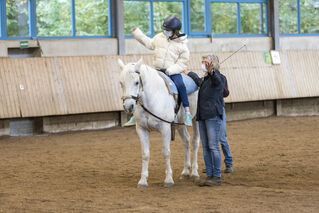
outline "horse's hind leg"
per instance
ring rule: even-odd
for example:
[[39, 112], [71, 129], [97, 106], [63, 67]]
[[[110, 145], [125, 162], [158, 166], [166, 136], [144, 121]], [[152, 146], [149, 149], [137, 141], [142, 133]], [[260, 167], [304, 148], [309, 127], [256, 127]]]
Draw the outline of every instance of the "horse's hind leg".
[[148, 167], [149, 163], [150, 153], [149, 148], [150, 150], [149, 139], [149, 131], [148, 131], [137, 126], [136, 129], [140, 139], [142, 151], [142, 167], [141, 178], [139, 182], [138, 183], [138, 187], [147, 187], [148, 185], [147, 181], [148, 177]]
[[198, 165], [197, 161], [199, 145], [200, 138], [198, 122], [197, 122], [193, 120], [193, 134], [192, 145], [193, 155], [192, 172], [191, 177], [195, 180], [199, 180], [200, 177], [198, 173]]
[[187, 130], [186, 126], [182, 126], [182, 127], [178, 129], [178, 131], [182, 139], [184, 148], [184, 168], [181, 174], [181, 178], [189, 178], [190, 176], [190, 168], [191, 164], [190, 155], [190, 136]]
[[171, 133], [171, 129], [170, 124], [163, 124], [161, 131], [163, 143], [162, 152], [164, 156], [166, 163], [166, 177], [164, 181], [164, 187], [170, 187], [174, 185], [174, 183], [172, 171], [170, 161], [170, 149]]

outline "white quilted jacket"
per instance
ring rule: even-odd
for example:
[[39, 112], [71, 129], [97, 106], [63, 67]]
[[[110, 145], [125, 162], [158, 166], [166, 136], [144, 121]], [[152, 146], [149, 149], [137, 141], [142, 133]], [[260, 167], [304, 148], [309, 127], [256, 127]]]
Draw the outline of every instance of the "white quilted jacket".
[[143, 45], [147, 48], [155, 51], [153, 62], [154, 69], [166, 69], [166, 73], [169, 75], [179, 74], [180, 73], [187, 69], [190, 54], [187, 45], [187, 37], [186, 35], [173, 40], [169, 40], [164, 33], [160, 33], [156, 35], [152, 38], [147, 37], [138, 27], [133, 32], [134, 37]]

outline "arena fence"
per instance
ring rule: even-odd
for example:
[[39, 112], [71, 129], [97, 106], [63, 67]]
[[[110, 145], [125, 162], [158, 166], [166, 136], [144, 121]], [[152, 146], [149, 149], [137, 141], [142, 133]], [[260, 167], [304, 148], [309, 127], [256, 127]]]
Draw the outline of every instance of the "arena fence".
[[[119, 81], [119, 68], [117, 62], [119, 57], [125, 62], [135, 62], [142, 56], [145, 64], [152, 65], [152, 55], [128, 55], [126, 56], [91, 56], [69, 57], [45, 57], [16, 59], [8, 58], [0, 58], [0, 119], [11, 118], [34, 117], [88, 113], [122, 111], [121, 92]], [[230, 103], [310, 97], [319, 97], [319, 86], [318, 82], [319, 76], [319, 51], [314, 50], [280, 51], [281, 65], [274, 65], [265, 62], [263, 51], [247, 51], [238, 53], [221, 65], [221, 72], [227, 76], [229, 88], [231, 92], [225, 102]], [[200, 73], [201, 56], [206, 53], [196, 54], [191, 54], [190, 70]], [[221, 61], [228, 56], [229, 52], [217, 53]]]

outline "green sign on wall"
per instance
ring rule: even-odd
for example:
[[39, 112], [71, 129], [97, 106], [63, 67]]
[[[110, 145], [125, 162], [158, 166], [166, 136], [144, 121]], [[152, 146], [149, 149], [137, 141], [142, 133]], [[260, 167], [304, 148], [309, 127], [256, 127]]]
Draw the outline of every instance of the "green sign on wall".
[[264, 53], [264, 59], [265, 63], [271, 64], [270, 63], [272, 62], [270, 53], [268, 52], [270, 51], [264, 51], [263, 55]]
[[21, 50], [23, 48], [28, 48], [29, 47], [28, 42], [29, 41], [20, 41], [20, 46]]

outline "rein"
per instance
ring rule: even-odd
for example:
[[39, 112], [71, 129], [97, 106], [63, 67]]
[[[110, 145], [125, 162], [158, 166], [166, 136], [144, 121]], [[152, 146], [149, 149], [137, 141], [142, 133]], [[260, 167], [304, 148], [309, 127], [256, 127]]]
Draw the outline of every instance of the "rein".
[[[136, 101], [137, 104], [140, 104], [143, 109], [148, 113], [154, 117], [166, 123], [168, 123], [172, 125], [186, 125], [183, 123], [177, 123], [173, 121], [171, 122], [164, 119], [156, 115], [146, 108], [143, 104], [141, 100], [139, 95], [135, 96], [131, 96], [133, 95], [129, 96], [124, 96], [121, 98], [123, 101], [123, 102], [128, 99], [132, 99]], [[140, 84], [141, 82], [142, 89], [143, 91], [143, 83], [140, 76], [140, 72], [138, 71], [135, 72], [139, 75]], [[147, 65], [146, 68], [148, 69]]]
[[161, 118], [156, 115], [150, 111], [144, 106], [140, 100], [138, 100], [138, 102], [145, 111], [154, 117], [166, 123], [168, 123], [172, 125], [186, 125], [183, 123], [177, 123], [173, 121], [171, 122]]

